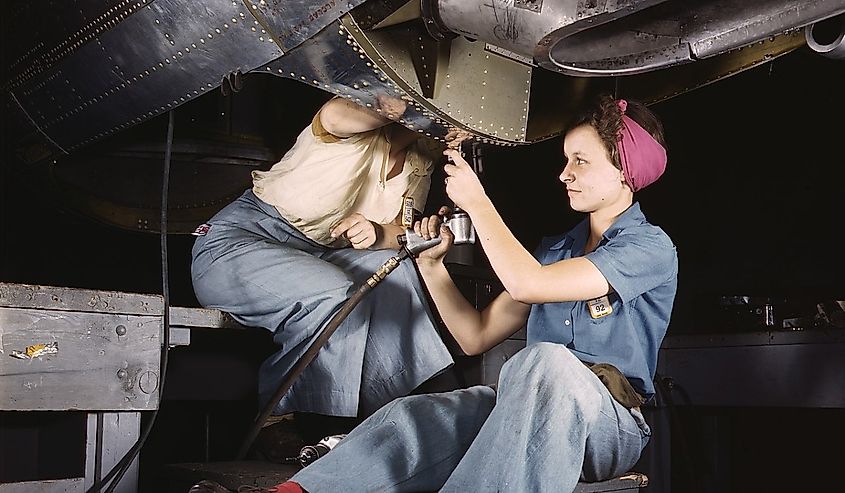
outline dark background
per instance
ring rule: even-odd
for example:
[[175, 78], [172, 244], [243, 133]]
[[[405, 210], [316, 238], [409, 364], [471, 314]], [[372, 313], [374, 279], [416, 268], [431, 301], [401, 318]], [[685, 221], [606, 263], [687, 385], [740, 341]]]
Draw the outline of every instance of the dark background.
[[[705, 323], [707, 308], [719, 305], [715, 296], [744, 295], [812, 301], [845, 298], [845, 262], [841, 262], [842, 185], [845, 180], [845, 159], [842, 154], [845, 65], [800, 49], [773, 62], [651, 106], [664, 121], [669, 147], [669, 163], [665, 175], [655, 184], [636, 195], [649, 219], [666, 230], [678, 247], [680, 266], [679, 291], [670, 333], [720, 330]], [[11, 143], [4, 139], [2, 206], [2, 242], [0, 278], [7, 281], [152, 293], [161, 293], [159, 239], [155, 234], [131, 232], [102, 225], [73, 213], [50, 191], [48, 173], [20, 166], [9, 153]], [[558, 176], [562, 168], [558, 138], [527, 146], [513, 147], [483, 146], [483, 183], [508, 224], [527, 248], [533, 249], [541, 235], [562, 233], [581, 218], [570, 210]], [[264, 144], [280, 157], [328, 94], [289, 80], [256, 75], [248, 78], [240, 99], [276, 90], [258, 111], [252, 99], [241, 105], [226, 105], [220, 94], [209, 94], [176, 110], [175, 139], [221, 125], [214, 120], [233, 119], [242, 132], [261, 135]], [[170, 239], [171, 296], [175, 305], [196, 306], [188, 275], [191, 236], [174, 234]], [[166, 114], [140, 128], [144, 139], [166, 139]], [[161, 162], [152, 161], [139, 179], [154, 192], [160, 188]], [[435, 209], [444, 198], [435, 179], [428, 209]], [[113, 161], [108, 171], [119, 175], [122, 163]], [[191, 185], [203, 187], [201, 175]]]
[[[775, 301], [778, 318], [812, 315], [816, 303], [845, 298], [845, 264], [842, 260], [843, 190], [845, 163], [842, 152], [845, 108], [845, 64], [800, 49], [770, 63], [652, 106], [665, 123], [670, 161], [664, 178], [636, 196], [650, 221], [664, 228], [676, 243], [680, 260], [679, 289], [669, 334], [755, 330], [760, 327], [734, 319], [718, 304], [721, 296], [745, 295]], [[161, 293], [159, 237], [154, 234], [128, 231], [104, 225], [66, 208], [46, 184], [50, 180], [43, 169], [28, 169], [16, 161], [4, 127], [0, 224], [0, 281], [149, 293]], [[735, 491], [805, 491], [833, 485], [841, 453], [836, 452], [845, 438], [842, 410], [757, 409], [703, 410], [727, 418], [731, 439], [717, 455], [731, 464], [728, 482]], [[506, 222], [526, 247], [532, 250], [542, 235], [564, 232], [581, 218], [570, 210], [558, 176], [562, 168], [558, 138], [529, 146], [510, 148], [485, 146], [482, 181]], [[280, 156], [328, 95], [293, 81], [247, 76], [244, 90], [233, 99], [274, 91], [258, 110], [249, 104], [233, 105], [216, 93], [177, 108], [175, 138], [233, 121], [243, 130], [262, 136], [264, 144]], [[169, 242], [171, 304], [197, 307], [189, 277], [191, 235], [171, 235]], [[194, 436], [183, 428], [179, 445], [162, 432], [149, 443], [162, 462], [203, 459], [188, 450]], [[175, 376], [165, 395], [160, 426], [178, 429], [179, 420], [197, 413], [177, 397], [187, 384]], [[165, 141], [166, 116], [144, 124], [137, 135]], [[191, 345], [214, 354], [235, 353], [230, 340], [209, 339]], [[150, 188], [159, 188], [161, 162], [150, 162], [150, 168], [137, 178]], [[683, 475], [684, 457], [678, 457], [676, 477], [679, 491], [693, 491], [688, 475]], [[699, 426], [688, 432], [695, 454], [706, 455], [700, 436], [708, 431]], [[442, 190], [433, 190], [428, 210], [434, 210], [442, 201]], [[226, 416], [249, 419], [255, 410], [239, 409]], [[227, 409], [231, 402], [205, 403], [206, 408]], [[201, 383], [210, 377], [193, 374], [187, 382]], [[115, 161], [113, 171], [120, 174], [122, 165]], [[177, 357], [171, 370], [181, 368]], [[216, 358], [205, 356], [212, 367]]]

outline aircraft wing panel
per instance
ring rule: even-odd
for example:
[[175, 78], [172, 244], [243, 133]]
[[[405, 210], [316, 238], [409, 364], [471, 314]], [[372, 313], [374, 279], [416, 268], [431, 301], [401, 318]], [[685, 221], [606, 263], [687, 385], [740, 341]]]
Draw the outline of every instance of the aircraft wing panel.
[[[91, 0], [67, 0], [42, 15], [34, 3], [17, 1], [5, 7], [14, 17], [11, 34], [23, 48], [11, 56], [4, 83], [11, 111], [30, 128], [23, 145], [38, 141], [31, 150], [18, 148], [20, 155], [42, 158], [55, 149], [65, 154], [162, 114], [219, 87], [223, 92], [240, 90], [241, 75], [250, 72], [291, 78], [373, 108], [378, 95], [401, 97], [410, 104], [402, 124], [439, 140], [455, 127], [470, 132], [481, 142], [499, 145], [519, 145], [546, 139], [559, 133], [576, 104], [597, 92], [610, 90], [650, 103], [676, 95], [769, 60], [805, 43], [798, 30], [824, 20], [842, 20], [845, 0], [750, 0], [735, 3], [728, 0], [594, 2], [581, 0], [398, 0], [337, 2], [333, 0], [112, 0], [105, 4]], [[834, 57], [842, 40], [830, 44], [820, 35], [824, 50]]]
[[208, 0], [201, 4], [188, 0], [158, 0], [118, 21], [104, 20], [104, 24], [94, 30], [95, 36], [74, 49], [28, 79], [18, 81], [11, 91], [13, 98], [40, 131], [67, 152], [151, 118], [219, 86], [224, 77], [236, 71], [246, 72], [281, 56], [282, 52], [241, 3], [223, 0]]

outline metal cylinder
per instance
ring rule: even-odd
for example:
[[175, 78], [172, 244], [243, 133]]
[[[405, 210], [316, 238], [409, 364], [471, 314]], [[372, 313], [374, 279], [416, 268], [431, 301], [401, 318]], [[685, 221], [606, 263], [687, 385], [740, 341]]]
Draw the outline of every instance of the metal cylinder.
[[309, 445], [302, 448], [297, 459], [301, 466], [305, 467], [331, 451], [347, 434], [330, 435], [322, 439], [316, 445]]
[[454, 212], [450, 218], [446, 223], [454, 236], [454, 245], [470, 244], [474, 244], [476, 239], [475, 232], [470, 216], [465, 211], [459, 210]]
[[806, 27], [804, 32], [806, 41], [809, 48], [816, 52], [821, 54], [826, 57], [839, 60], [845, 60], [845, 13], [841, 15], [812, 24]]

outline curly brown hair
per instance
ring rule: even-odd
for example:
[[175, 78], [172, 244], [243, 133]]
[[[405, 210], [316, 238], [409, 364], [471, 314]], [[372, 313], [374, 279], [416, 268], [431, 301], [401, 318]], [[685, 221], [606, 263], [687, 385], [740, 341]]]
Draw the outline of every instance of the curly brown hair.
[[[617, 169], [622, 170], [617, 144], [622, 128], [622, 113], [617, 104], [617, 100], [610, 95], [605, 93], [597, 96], [596, 100], [579, 112], [566, 128], [564, 134], [581, 125], [590, 125], [596, 130], [602, 141], [609, 158]], [[639, 102], [626, 99], [627, 107], [625, 114], [636, 122], [648, 132], [666, 149], [666, 145], [662, 123], [654, 113], [645, 105]]]

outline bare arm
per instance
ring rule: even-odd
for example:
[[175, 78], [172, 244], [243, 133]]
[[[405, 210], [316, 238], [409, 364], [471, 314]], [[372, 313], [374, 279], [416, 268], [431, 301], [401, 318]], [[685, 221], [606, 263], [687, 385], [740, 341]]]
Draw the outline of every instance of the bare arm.
[[[443, 238], [441, 244], [423, 252], [417, 260], [421, 275], [445, 324], [466, 355], [479, 354], [493, 347], [521, 328], [526, 323], [531, 306], [514, 300], [506, 290], [481, 312], [475, 309], [457, 289], [442, 260], [451, 245], [453, 236], [448, 229], [443, 229], [439, 231]], [[425, 237], [429, 238], [437, 234], [437, 226], [431, 226], [435, 222], [427, 218], [414, 227]]]
[[397, 237], [405, 232], [401, 225], [401, 212], [391, 223], [381, 224], [371, 221], [359, 213], [354, 213], [339, 222], [331, 231], [332, 238], [343, 236], [350, 242], [353, 248], [358, 249], [396, 249], [400, 247]]
[[394, 220], [393, 222], [386, 224], [376, 224], [377, 234], [377, 240], [371, 248], [374, 249], [396, 249], [400, 248], [397, 238], [400, 235], [404, 234], [404, 229], [401, 225], [401, 211]]
[[609, 283], [594, 264], [582, 257], [567, 259], [548, 265], [541, 265], [519, 242], [505, 224], [481, 186], [472, 170], [457, 152], [448, 150], [444, 153], [451, 156], [455, 164], [446, 166], [448, 176], [447, 193], [456, 203], [470, 214], [477, 234], [496, 274], [512, 297], [524, 303], [535, 303], [588, 300], [607, 294], [610, 289]]
[[355, 134], [369, 131], [386, 125], [399, 118], [405, 111], [405, 102], [399, 99], [380, 95], [377, 99], [377, 111], [364, 107], [342, 98], [333, 98], [324, 104], [320, 111], [320, 122], [325, 130], [338, 137], [348, 137]]

